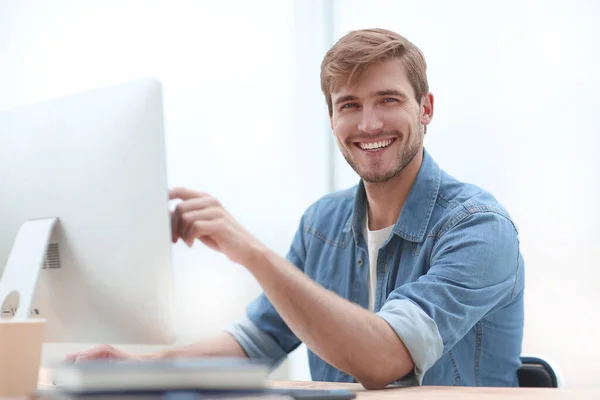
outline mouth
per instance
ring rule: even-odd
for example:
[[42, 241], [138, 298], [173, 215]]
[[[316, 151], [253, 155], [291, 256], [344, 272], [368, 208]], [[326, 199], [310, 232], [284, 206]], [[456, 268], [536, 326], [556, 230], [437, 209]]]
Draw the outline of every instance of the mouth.
[[376, 141], [366, 142], [356, 142], [353, 144], [360, 149], [367, 152], [377, 152], [383, 150], [388, 147], [396, 141], [394, 137], [393, 139], [388, 139]]

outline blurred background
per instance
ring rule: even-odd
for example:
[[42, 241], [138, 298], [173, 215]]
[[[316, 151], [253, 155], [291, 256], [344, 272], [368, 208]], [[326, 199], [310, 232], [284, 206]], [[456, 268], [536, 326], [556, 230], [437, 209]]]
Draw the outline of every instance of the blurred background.
[[[161, 79], [164, 90], [169, 185], [184, 185], [213, 194], [255, 235], [284, 256], [305, 208], [326, 193], [354, 185], [359, 180], [339, 154], [329, 129], [326, 105], [320, 89], [319, 66], [324, 53], [339, 38], [352, 29], [379, 27], [394, 30], [412, 40], [426, 55], [430, 87], [435, 97], [435, 115], [424, 144], [443, 169], [456, 177], [490, 190], [509, 209], [519, 228], [526, 265], [526, 317], [524, 352], [545, 356], [558, 365], [568, 387], [597, 386], [600, 354], [600, 295], [597, 289], [600, 279], [600, 131], [598, 112], [600, 108], [600, 2], [589, 0], [557, 1], [523, 0], [391, 1], [317, 0], [193, 1], [171, 0], [36, 1], [0, 0], [0, 110], [149, 75]], [[215, 333], [243, 314], [247, 303], [261, 292], [252, 275], [206, 247], [176, 245], [173, 256], [178, 300], [176, 320], [180, 344]], [[301, 345], [273, 376], [286, 379], [310, 379], [305, 348]], [[70, 346], [46, 347], [44, 362], [59, 358]]]

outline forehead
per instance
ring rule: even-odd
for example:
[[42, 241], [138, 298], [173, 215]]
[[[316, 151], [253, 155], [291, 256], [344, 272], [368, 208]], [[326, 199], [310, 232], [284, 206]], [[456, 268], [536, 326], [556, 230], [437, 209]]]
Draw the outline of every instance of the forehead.
[[391, 59], [369, 66], [359, 77], [352, 82], [339, 85], [333, 88], [331, 95], [333, 101], [339, 97], [351, 95], [358, 97], [366, 97], [379, 91], [392, 90], [397, 90], [403, 92], [409, 97], [414, 97], [414, 92], [407, 75], [405, 67], [400, 59]]

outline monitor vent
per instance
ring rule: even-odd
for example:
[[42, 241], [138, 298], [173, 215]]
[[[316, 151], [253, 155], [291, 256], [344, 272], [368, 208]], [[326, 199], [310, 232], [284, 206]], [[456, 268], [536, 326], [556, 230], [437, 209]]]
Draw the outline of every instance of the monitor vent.
[[42, 267], [43, 269], [50, 268], [59, 268], [61, 267], [59, 251], [59, 247], [58, 243], [51, 243], [48, 247], [44, 263]]

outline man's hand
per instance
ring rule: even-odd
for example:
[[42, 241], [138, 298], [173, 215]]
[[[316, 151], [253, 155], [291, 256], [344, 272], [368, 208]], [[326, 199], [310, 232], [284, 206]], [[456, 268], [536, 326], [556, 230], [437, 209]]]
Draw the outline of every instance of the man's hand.
[[151, 359], [154, 356], [148, 355], [136, 355], [124, 352], [109, 345], [102, 345], [90, 349], [86, 351], [72, 353], [65, 356], [65, 362], [70, 363], [77, 363], [96, 360], [119, 361], [125, 361], [130, 360], [135, 361], [139, 361]]
[[215, 198], [205, 193], [197, 192], [186, 188], [178, 187], [169, 191], [169, 198], [182, 200], [171, 214], [172, 239], [174, 243], [181, 238], [188, 246], [192, 246], [194, 240], [198, 239], [211, 248], [224, 254], [232, 261], [244, 265], [251, 261], [255, 255], [265, 250], [265, 246], [244, 229], [222, 206]]

